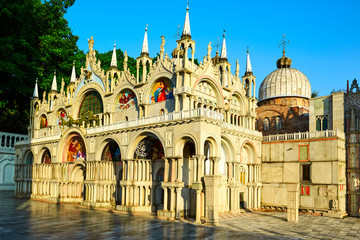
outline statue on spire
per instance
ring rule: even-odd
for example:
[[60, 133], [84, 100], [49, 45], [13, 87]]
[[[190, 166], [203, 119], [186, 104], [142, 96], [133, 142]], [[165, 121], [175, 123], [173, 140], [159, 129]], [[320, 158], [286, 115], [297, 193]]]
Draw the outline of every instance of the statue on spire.
[[89, 51], [93, 51], [93, 47], [94, 43], [93, 37], [92, 35], [90, 41], [88, 38], [89, 47]]
[[125, 51], [124, 54], [124, 60], [123, 65], [124, 71], [128, 71], [127, 70], [128, 65], [127, 67], [128, 58], [127, 51]]
[[163, 36], [161, 36], [162, 42], [161, 40], [160, 51], [160, 59], [163, 59], [163, 57], [165, 49], [164, 50], [165, 42], [165, 37]]
[[211, 42], [209, 42], [207, 49], [207, 54], [209, 62], [211, 59], [211, 50], [212, 52]]

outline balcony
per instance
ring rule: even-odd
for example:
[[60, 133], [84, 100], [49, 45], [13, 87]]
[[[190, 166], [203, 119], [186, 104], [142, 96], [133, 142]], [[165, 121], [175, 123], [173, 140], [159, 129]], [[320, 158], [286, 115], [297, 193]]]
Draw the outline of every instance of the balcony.
[[263, 138], [263, 142], [276, 141], [282, 141], [301, 140], [317, 138], [327, 138], [334, 137], [338, 138], [345, 139], [345, 135], [343, 131], [337, 129], [335, 130], [330, 130], [311, 132], [304, 132], [294, 133], [284, 134], [272, 135], [264, 136]]

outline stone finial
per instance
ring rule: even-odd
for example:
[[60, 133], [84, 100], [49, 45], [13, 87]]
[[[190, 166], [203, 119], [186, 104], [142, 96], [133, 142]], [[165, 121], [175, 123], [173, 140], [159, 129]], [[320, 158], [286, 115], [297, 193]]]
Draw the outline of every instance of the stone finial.
[[144, 37], [143, 43], [142, 47], [141, 54], [144, 54], [149, 55], [148, 44], [147, 30], [147, 26], [149, 25], [146, 25]]
[[236, 62], [236, 66], [235, 73], [236, 77], [239, 77], [239, 62], [237, 58]]
[[114, 45], [112, 56], [110, 67], [113, 68], [117, 68], [117, 64], [116, 49], [116, 42], [115, 40]]
[[191, 38], [190, 22], [189, 17], [189, 7], [188, 4], [186, 10], [186, 15], [183, 29], [182, 36], [180, 37], [184, 38], [182, 37], [187, 37]]
[[75, 61], [74, 59], [73, 64], [71, 76], [70, 83], [75, 83], [76, 79], [75, 63]]
[[224, 29], [223, 36], [222, 48], [221, 50], [220, 59], [228, 60], [227, 59], [227, 51], [226, 46], [225, 35], [225, 31]]
[[246, 66], [246, 70], [245, 74], [251, 74], [252, 72], [252, 68], [249, 54], [249, 50], [247, 50], [247, 57]]
[[33, 98], [39, 98], [38, 89], [38, 79], [36, 79], [36, 81], [33, 94]]
[[54, 77], [52, 83], [51, 91], [53, 91], [57, 92], [57, 84], [56, 75], [56, 71], [54, 71]]

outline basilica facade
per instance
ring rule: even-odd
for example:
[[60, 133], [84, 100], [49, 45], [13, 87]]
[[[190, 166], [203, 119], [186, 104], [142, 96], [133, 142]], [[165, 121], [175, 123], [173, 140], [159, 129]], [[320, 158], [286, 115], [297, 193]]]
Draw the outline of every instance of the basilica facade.
[[130, 74], [125, 50], [123, 66], [120, 71], [117, 62], [115, 46], [109, 71], [104, 71], [94, 49], [94, 38], [88, 39], [89, 49], [80, 76], [76, 76], [74, 66], [67, 88], [62, 80], [59, 91], [55, 72], [51, 91], [39, 97], [37, 82], [31, 100], [30, 119], [28, 140], [17, 142], [15, 156], [15, 195], [58, 203], [73, 202], [92, 207], [110, 207], [123, 212], [149, 212], [168, 219], [181, 218], [193, 218], [197, 224], [204, 220], [209, 223], [219, 222], [219, 213], [265, 208], [285, 210], [289, 205], [289, 185], [296, 194], [294, 206], [302, 211], [319, 212], [335, 217], [343, 217], [347, 212], [358, 217], [359, 209], [358, 140], [358, 108], [344, 107], [344, 102], [357, 102], [358, 95], [354, 93], [335, 93], [329, 96], [311, 98], [311, 85], [305, 74], [292, 67], [292, 60], [285, 56], [285, 47], [282, 56], [276, 63], [277, 69], [268, 75], [260, 85], [259, 100], [255, 97], [256, 78], [252, 70], [249, 52], [247, 53], [245, 73], [241, 77], [238, 60], [232, 75], [231, 65], [228, 61], [225, 34], [220, 52], [212, 53], [211, 42], [207, 47], [207, 54], [199, 64], [194, 63], [196, 42], [191, 37], [189, 12], [187, 8], [183, 31], [175, 49], [169, 54], [165, 52], [165, 38], [161, 37], [160, 54], [156, 61], [149, 57], [147, 34], [146, 28], [140, 56], [136, 60], [137, 76]]
[[231, 211], [236, 212], [243, 208], [258, 209], [261, 203], [261, 149], [262, 133], [255, 130], [256, 118], [255, 77], [252, 72], [249, 55], [245, 76], [239, 76], [239, 64], [236, 63], [235, 76], [231, 72], [231, 65], [227, 59], [226, 41], [224, 37], [220, 56], [212, 57], [211, 42], [207, 48], [207, 54], [199, 65], [194, 63], [195, 43], [191, 35], [188, 9], [182, 34], [170, 57], [164, 50], [165, 40], [162, 36], [159, 57], [155, 63], [149, 56], [146, 28], [141, 53], [137, 60], [137, 75], [132, 75], [128, 69], [126, 52], [122, 71], [118, 69], [115, 47], [110, 69], [105, 72], [96, 56], [93, 38], [89, 39], [89, 50], [86, 56], [86, 64], [81, 70], [81, 75], [77, 77], [73, 68], [70, 83], [65, 89], [63, 81], [58, 91], [55, 73], [51, 91], [40, 97], [36, 85], [31, 103], [31, 117], [28, 140], [18, 143], [16, 147], [15, 183], [17, 195], [54, 202], [77, 202], [87, 206], [112, 206], [118, 210], [127, 212], [142, 211], [152, 212], [171, 219], [192, 216], [198, 223], [202, 217], [209, 222], [218, 222], [219, 212]]

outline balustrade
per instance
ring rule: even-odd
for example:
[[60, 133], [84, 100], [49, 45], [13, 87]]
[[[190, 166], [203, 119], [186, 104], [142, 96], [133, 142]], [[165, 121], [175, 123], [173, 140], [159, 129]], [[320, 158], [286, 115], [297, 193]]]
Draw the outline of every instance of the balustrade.
[[277, 141], [294, 140], [298, 140], [316, 138], [321, 138], [334, 137], [345, 138], [345, 135], [343, 131], [337, 129], [335, 130], [316, 131], [314, 132], [304, 132], [294, 133], [284, 134], [272, 135], [264, 136], [263, 140], [264, 142], [271, 141]]

